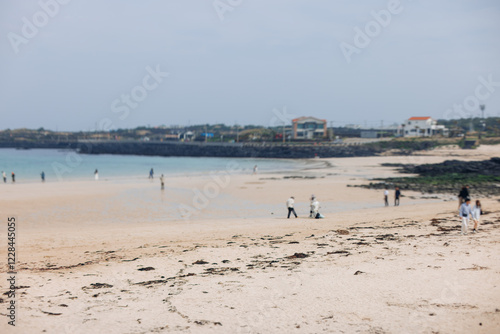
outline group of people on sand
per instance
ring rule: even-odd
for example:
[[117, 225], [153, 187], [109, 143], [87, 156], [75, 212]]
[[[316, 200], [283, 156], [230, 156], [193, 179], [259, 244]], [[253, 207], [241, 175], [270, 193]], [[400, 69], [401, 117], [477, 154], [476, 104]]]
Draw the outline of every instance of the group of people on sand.
[[[401, 192], [399, 188], [400, 187], [395, 187], [394, 200], [394, 206], [399, 206], [400, 202]], [[386, 207], [389, 206], [389, 193], [388, 188], [385, 188], [384, 193], [384, 203]]]
[[474, 222], [472, 233], [477, 233], [481, 215], [482, 211], [480, 200], [476, 200], [474, 207], [471, 207], [471, 200], [469, 192], [469, 186], [465, 185], [462, 188], [458, 196], [459, 200], [459, 216], [462, 220], [461, 229], [461, 235], [466, 235], [468, 231], [468, 226], [471, 220]]
[[[310, 200], [310, 213], [309, 218], [313, 218], [318, 219], [323, 218], [325, 217], [321, 214], [319, 212], [320, 205], [318, 200], [317, 199], [314, 194], [312, 194]], [[288, 214], [287, 218], [289, 219], [291, 214], [293, 213], [296, 219], [297, 218], [298, 218], [294, 208], [295, 200], [293, 196], [291, 196], [286, 202], [286, 206], [288, 210]]]
[[[163, 174], [161, 174], [160, 178], [159, 178], [161, 186], [161, 190], [164, 190], [164, 181], [165, 179]], [[149, 176], [148, 178], [152, 180], [153, 178], [154, 180], [154, 170], [152, 167], [149, 172]]]
[[[6, 171], [1, 171], [2, 176], [4, 184], [5, 183], [7, 183], [7, 176], [5, 172]], [[15, 174], [13, 171], [11, 174], [12, 179], [12, 183], [15, 183]]]

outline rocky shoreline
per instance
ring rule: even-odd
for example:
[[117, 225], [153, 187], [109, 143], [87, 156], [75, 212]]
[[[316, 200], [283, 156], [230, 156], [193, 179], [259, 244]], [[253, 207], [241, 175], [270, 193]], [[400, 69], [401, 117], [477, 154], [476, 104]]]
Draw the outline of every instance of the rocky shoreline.
[[483, 197], [496, 196], [500, 195], [500, 158], [496, 157], [489, 160], [479, 161], [468, 161], [448, 160], [442, 163], [434, 164], [413, 165], [409, 164], [381, 164], [386, 167], [398, 167], [399, 172], [405, 174], [416, 174], [419, 176], [413, 177], [398, 177], [374, 179], [369, 184], [358, 186], [370, 189], [394, 189], [397, 185], [402, 191], [406, 190], [417, 191], [429, 194], [435, 194], [439, 193], [457, 195], [463, 185], [468, 185], [472, 194]]

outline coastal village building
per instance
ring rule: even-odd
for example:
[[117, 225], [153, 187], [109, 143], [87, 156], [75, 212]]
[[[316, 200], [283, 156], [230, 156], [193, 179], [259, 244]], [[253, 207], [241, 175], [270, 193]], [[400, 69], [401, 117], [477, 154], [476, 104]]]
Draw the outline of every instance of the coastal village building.
[[427, 137], [439, 135], [444, 136], [448, 136], [448, 130], [445, 126], [441, 125], [437, 125], [437, 120], [435, 120], [430, 117], [411, 117], [403, 124], [400, 129], [401, 131], [400, 135], [404, 137]]
[[325, 138], [327, 135], [327, 121], [313, 117], [301, 117], [292, 120], [292, 133], [293, 139], [316, 139]]

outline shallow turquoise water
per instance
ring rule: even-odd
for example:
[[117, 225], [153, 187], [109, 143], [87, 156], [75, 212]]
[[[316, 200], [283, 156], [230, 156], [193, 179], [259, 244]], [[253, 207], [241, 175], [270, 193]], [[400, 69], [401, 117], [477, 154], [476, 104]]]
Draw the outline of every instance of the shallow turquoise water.
[[252, 173], [254, 165], [258, 165], [258, 173], [296, 170], [306, 166], [304, 161], [277, 159], [215, 158], [134, 156], [130, 155], [85, 155], [70, 151], [51, 149], [32, 149], [28, 150], [0, 149], [0, 171], [5, 171], [10, 183], [11, 179], [11, 172], [15, 172], [17, 182], [22, 182], [40, 180], [40, 172], [45, 171], [47, 182], [93, 179], [95, 169], [99, 169], [99, 179], [142, 178], [148, 178], [150, 168], [154, 168], [155, 178], [165, 173], [165, 176], [180, 175], [193, 175], [226, 170], [235, 173]]

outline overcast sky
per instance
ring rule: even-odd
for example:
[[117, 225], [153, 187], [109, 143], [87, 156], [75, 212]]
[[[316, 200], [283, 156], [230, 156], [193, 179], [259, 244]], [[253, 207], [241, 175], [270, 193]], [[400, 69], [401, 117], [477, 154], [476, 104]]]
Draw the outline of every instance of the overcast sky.
[[145, 125], [183, 125], [209, 123], [279, 125], [295, 116], [314, 116], [326, 119], [335, 126], [352, 123], [374, 125], [400, 123], [411, 116], [431, 116], [435, 118], [450, 118], [479, 116], [479, 104], [486, 104], [486, 116], [500, 116], [500, 0], [404, 0], [398, 1], [306, 0], [63, 0], [3, 0], [0, 5], [0, 129], [27, 127], [66, 130], [86, 130], [98, 128], [127, 128]]

